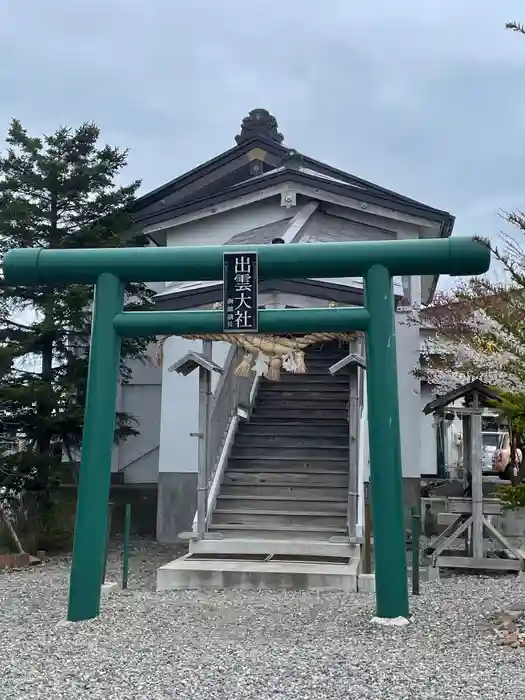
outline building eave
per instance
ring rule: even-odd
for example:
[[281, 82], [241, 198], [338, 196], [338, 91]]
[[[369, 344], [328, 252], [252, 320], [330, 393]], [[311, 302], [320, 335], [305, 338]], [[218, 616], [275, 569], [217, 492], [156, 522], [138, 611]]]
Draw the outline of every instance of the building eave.
[[452, 403], [460, 399], [468, 396], [476, 391], [481, 399], [488, 402], [494, 402], [501, 401], [500, 395], [485, 384], [479, 380], [475, 380], [467, 384], [462, 385], [444, 395], [440, 396], [428, 403], [423, 409], [423, 413], [427, 415], [446, 408]]
[[282, 146], [273, 141], [258, 137], [254, 138], [237, 145], [189, 171], [137, 198], [134, 203], [132, 210], [134, 214], [139, 214], [145, 208], [176, 191], [193, 183], [217, 169], [241, 157], [253, 149], [259, 147], [275, 156], [282, 158], [287, 156], [290, 149]]
[[447, 212], [433, 209], [433, 208], [412, 198], [407, 197], [393, 190], [388, 189], [367, 180], [363, 179], [314, 159], [306, 156], [302, 156], [303, 162], [305, 166], [318, 171], [322, 174], [339, 179], [344, 180], [347, 184], [356, 186], [378, 194], [378, 195], [393, 198], [397, 201], [412, 205], [419, 207], [423, 207], [438, 212], [444, 216], [451, 216]]
[[404, 214], [440, 224], [440, 231], [451, 230], [454, 219], [450, 214], [418, 203], [414, 205], [394, 198], [390, 198], [383, 194], [373, 194], [356, 186], [337, 183], [292, 169], [284, 169], [277, 172], [268, 172], [264, 178], [260, 178], [233, 186], [220, 193], [167, 207], [162, 210], [137, 218], [143, 226], [149, 226], [204, 209], [211, 208], [215, 205], [247, 195], [256, 191], [287, 183], [295, 184], [313, 188], [318, 191], [332, 194], [337, 196], [354, 199], [377, 206], [398, 211]]
[[[353, 306], [363, 306], [364, 302], [363, 288], [310, 279], [304, 280], [281, 279], [279, 280], [267, 280], [259, 282], [259, 295], [270, 292], [279, 292], [286, 294], [311, 297], [344, 305]], [[214, 304], [223, 300], [223, 283], [218, 283], [197, 288], [177, 290], [158, 294], [154, 299], [155, 309], [173, 311], [189, 309]], [[396, 307], [403, 296], [395, 294]]]

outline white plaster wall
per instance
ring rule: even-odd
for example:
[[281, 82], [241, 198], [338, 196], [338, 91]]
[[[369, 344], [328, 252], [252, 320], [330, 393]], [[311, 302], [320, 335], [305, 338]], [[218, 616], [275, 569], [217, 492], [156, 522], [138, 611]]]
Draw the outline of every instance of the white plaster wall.
[[189, 433], [197, 431], [198, 411], [198, 380], [195, 372], [186, 377], [173, 372], [169, 372], [168, 368], [188, 351], [200, 349], [200, 341], [191, 341], [176, 337], [169, 337], [164, 344], [163, 354], [159, 460], [159, 473], [166, 472], [191, 472], [196, 471], [197, 456], [197, 438], [191, 437]]
[[[198, 371], [185, 377], [173, 372], [169, 372], [168, 368], [190, 350], [201, 351], [202, 341], [191, 341], [177, 337], [171, 337], [165, 342], [162, 372], [162, 391], [160, 425], [159, 472], [197, 472], [198, 439], [189, 434], [198, 431]], [[218, 365], [223, 366], [230, 347], [228, 343], [213, 343], [212, 358]], [[215, 372], [212, 381], [212, 391], [216, 388], [219, 376]]]
[[280, 206], [280, 198], [273, 198], [217, 214], [203, 219], [182, 224], [168, 229], [166, 241], [166, 246], [201, 245], [220, 245], [226, 243], [232, 236], [242, 232], [247, 231], [294, 216], [298, 207], [287, 208]]
[[148, 348], [149, 361], [145, 362], [135, 361], [128, 363], [132, 371], [132, 379], [128, 385], [118, 385], [117, 400], [117, 410], [132, 414], [139, 423], [134, 427], [139, 431], [138, 435], [131, 437], [115, 446], [112, 455], [112, 472], [123, 472], [125, 483], [156, 483], [158, 478], [158, 450], [160, 435], [161, 381], [162, 372], [155, 362], [156, 343], [152, 343]]
[[358, 508], [357, 531], [357, 536], [362, 536], [364, 528], [365, 515], [364, 510], [365, 503], [364, 494], [364, 482], [369, 481], [370, 475], [369, 450], [368, 417], [368, 404], [366, 384], [366, 376], [362, 375], [362, 381], [361, 390], [363, 394], [363, 404], [361, 414], [359, 432], [358, 459]]
[[395, 317], [396, 325], [396, 342], [398, 377], [399, 408], [403, 477], [419, 477], [421, 473], [421, 445], [419, 428], [421, 420], [421, 407], [420, 380], [413, 375], [413, 371], [419, 360], [419, 327], [411, 321], [406, 313], [396, 313]]
[[420, 424], [421, 446], [421, 473], [431, 475], [437, 474], [437, 456], [436, 429], [434, 426], [434, 418], [432, 414], [426, 416], [423, 412], [423, 408], [431, 401], [435, 398], [427, 384], [423, 384], [421, 388], [420, 401]]
[[[214, 342], [212, 346], [212, 358], [215, 363], [224, 368], [224, 364], [231, 346], [228, 342]], [[217, 373], [213, 373], [212, 378], [212, 392], [215, 392], [215, 390], [219, 381], [220, 377]]]

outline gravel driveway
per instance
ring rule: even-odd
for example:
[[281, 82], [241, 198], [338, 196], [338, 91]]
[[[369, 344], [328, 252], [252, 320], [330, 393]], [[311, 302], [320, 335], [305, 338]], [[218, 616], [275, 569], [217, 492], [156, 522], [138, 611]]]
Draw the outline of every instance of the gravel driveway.
[[[77, 624], [64, 623], [67, 600], [68, 560], [60, 560], [26, 571], [0, 573], [0, 699], [85, 700], [159, 700], [167, 698], [181, 700], [296, 700], [325, 699], [423, 700], [430, 698], [457, 700], [525, 697], [525, 649], [505, 649], [495, 645], [489, 615], [503, 606], [525, 601], [525, 584], [515, 578], [455, 577], [422, 586], [422, 595], [411, 603], [415, 621], [405, 630], [372, 627], [373, 597], [368, 595], [249, 592], [178, 592], [159, 594], [153, 592], [155, 567], [171, 558], [172, 552], [151, 545], [140, 547], [133, 555], [132, 589], [105, 599], [99, 619]], [[118, 566], [118, 554], [113, 553], [110, 570]]]

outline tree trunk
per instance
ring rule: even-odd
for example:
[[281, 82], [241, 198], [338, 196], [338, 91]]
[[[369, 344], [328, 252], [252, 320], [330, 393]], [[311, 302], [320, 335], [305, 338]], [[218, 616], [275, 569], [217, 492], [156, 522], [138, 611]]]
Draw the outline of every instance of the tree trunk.
[[3, 521], [17, 549], [19, 554], [24, 554], [24, 550], [14, 528], [6, 511], [1, 501], [0, 502], [0, 521]]

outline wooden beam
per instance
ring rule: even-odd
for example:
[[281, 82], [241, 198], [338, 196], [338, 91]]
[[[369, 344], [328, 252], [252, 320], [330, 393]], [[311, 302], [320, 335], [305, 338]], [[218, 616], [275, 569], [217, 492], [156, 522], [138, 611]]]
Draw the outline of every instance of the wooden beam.
[[315, 201], [311, 201], [302, 207], [293, 218], [287, 229], [282, 236], [283, 241], [286, 243], [295, 243], [301, 236], [301, 232], [306, 223], [308, 222], [319, 206], [319, 202]]

